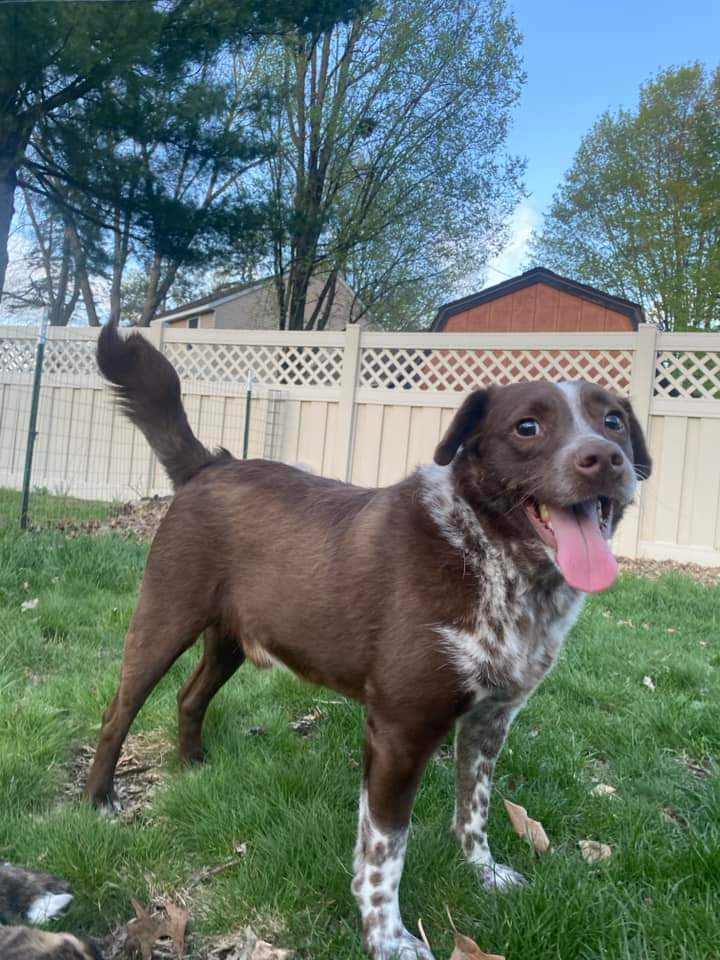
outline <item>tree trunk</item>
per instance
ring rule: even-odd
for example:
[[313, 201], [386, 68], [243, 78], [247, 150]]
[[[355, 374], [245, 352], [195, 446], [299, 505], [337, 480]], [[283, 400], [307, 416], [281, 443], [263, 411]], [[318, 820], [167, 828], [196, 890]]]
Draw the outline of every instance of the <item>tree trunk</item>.
[[149, 326], [156, 314], [160, 305], [167, 295], [176, 277], [180, 264], [176, 261], [172, 262], [167, 265], [164, 277], [162, 275], [162, 258], [156, 254], [150, 268], [141, 318], [139, 322], [139, 326]]
[[68, 230], [70, 247], [73, 255], [75, 266], [75, 275], [78, 281], [90, 326], [99, 326], [100, 324], [88, 273], [85, 255], [74, 222], [68, 218], [66, 229]]
[[11, 137], [5, 142], [0, 144], [0, 302], [4, 290], [6, 273], [9, 261], [8, 246], [8, 240], [14, 213], [14, 197], [17, 186], [18, 152], [19, 143], [17, 138]]

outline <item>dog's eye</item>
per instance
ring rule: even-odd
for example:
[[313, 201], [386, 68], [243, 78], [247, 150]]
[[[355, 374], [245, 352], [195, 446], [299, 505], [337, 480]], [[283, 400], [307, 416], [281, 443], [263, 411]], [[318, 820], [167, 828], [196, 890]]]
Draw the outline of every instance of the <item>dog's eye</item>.
[[616, 431], [621, 431], [624, 427], [624, 423], [621, 415], [616, 412], [609, 412], [605, 417], [604, 423], [609, 430]]
[[515, 428], [516, 434], [524, 438], [537, 436], [540, 431], [540, 426], [538, 421], [533, 418], [525, 418], [516, 423]]

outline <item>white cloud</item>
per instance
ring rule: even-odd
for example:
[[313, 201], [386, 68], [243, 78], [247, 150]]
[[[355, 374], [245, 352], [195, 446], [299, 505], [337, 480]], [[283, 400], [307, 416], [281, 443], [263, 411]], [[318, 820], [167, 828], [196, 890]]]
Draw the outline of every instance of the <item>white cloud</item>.
[[515, 208], [509, 220], [509, 239], [502, 252], [488, 262], [483, 287], [493, 285], [509, 277], [513, 277], [521, 273], [528, 254], [529, 243], [533, 232], [540, 224], [540, 213], [527, 200], [522, 200]]

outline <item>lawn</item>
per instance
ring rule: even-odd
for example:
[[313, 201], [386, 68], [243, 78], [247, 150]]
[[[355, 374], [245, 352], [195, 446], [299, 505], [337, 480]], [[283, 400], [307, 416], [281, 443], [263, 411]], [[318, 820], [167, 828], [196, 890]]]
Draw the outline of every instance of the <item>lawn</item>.
[[[28, 521], [31, 526], [64, 522], [70, 519], [77, 523], [85, 521], [105, 519], [111, 512], [113, 503], [81, 499], [65, 495], [52, 494], [42, 488], [31, 488], [28, 506]], [[0, 525], [19, 525], [20, 519], [22, 493], [18, 490], [0, 487]]]
[[[131, 901], [181, 893], [192, 911], [192, 956], [202, 957], [202, 938], [250, 923], [279, 945], [293, 947], [304, 960], [361, 960], [358, 925], [349, 886], [360, 771], [362, 712], [336, 694], [299, 684], [280, 671], [261, 672], [246, 665], [215, 701], [205, 726], [209, 760], [203, 769], [181, 773], [173, 755], [175, 693], [196, 655], [185, 656], [144, 708], [134, 728], [150, 743], [165, 745], [158, 766], [168, 774], [148, 805], [131, 820], [113, 821], [67, 797], [73, 759], [97, 733], [100, 716], [114, 689], [125, 627], [131, 613], [146, 551], [141, 544], [108, 535], [68, 540], [56, 533], [21, 534], [10, 528], [0, 529], [0, 857], [54, 871], [70, 880], [77, 897], [63, 928], [100, 935], [132, 916]], [[672, 575], [655, 581], [625, 576], [611, 592], [591, 599], [559, 665], [517, 720], [499, 765], [489, 834], [497, 857], [530, 877], [530, 886], [505, 895], [481, 891], [449, 832], [454, 777], [450, 752], [445, 749], [428, 770], [415, 811], [402, 899], [408, 926], [421, 919], [439, 960], [451, 954], [448, 906], [458, 928], [509, 960], [703, 960], [720, 956], [720, 780], [716, 763], [720, 753], [720, 590]], [[538, 860], [511, 830], [500, 797], [518, 802], [544, 824], [554, 851]], [[576, 846], [585, 837], [610, 844], [612, 859], [589, 867]], [[305, 737], [290, 722], [318, 707], [321, 714]], [[247, 852], [235, 865], [214, 874], [210, 868], [227, 863], [243, 842]], [[597, 782], [617, 788], [614, 797], [593, 795]]]

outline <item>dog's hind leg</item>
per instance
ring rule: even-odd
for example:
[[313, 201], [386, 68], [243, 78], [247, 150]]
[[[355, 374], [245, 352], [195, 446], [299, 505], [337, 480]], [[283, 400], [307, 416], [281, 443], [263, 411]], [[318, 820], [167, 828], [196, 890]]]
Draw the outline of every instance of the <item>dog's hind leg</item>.
[[165, 608], [151, 607], [152, 600], [148, 598], [149, 591], [142, 595], [126, 636], [120, 682], [116, 693], [104, 714], [96, 752], [85, 788], [85, 795], [91, 802], [102, 805], [111, 804], [113, 799], [113, 778], [124, 740], [135, 717], [151, 692], [179, 656], [194, 643], [205, 624], [198, 624], [186, 619], [184, 623], [179, 608], [170, 614]]
[[178, 694], [179, 753], [183, 762], [192, 763], [201, 761], [203, 757], [202, 740], [202, 725], [210, 701], [241, 665], [245, 657], [236, 637], [227, 634], [217, 627], [211, 626], [204, 632], [204, 651], [202, 659]]

